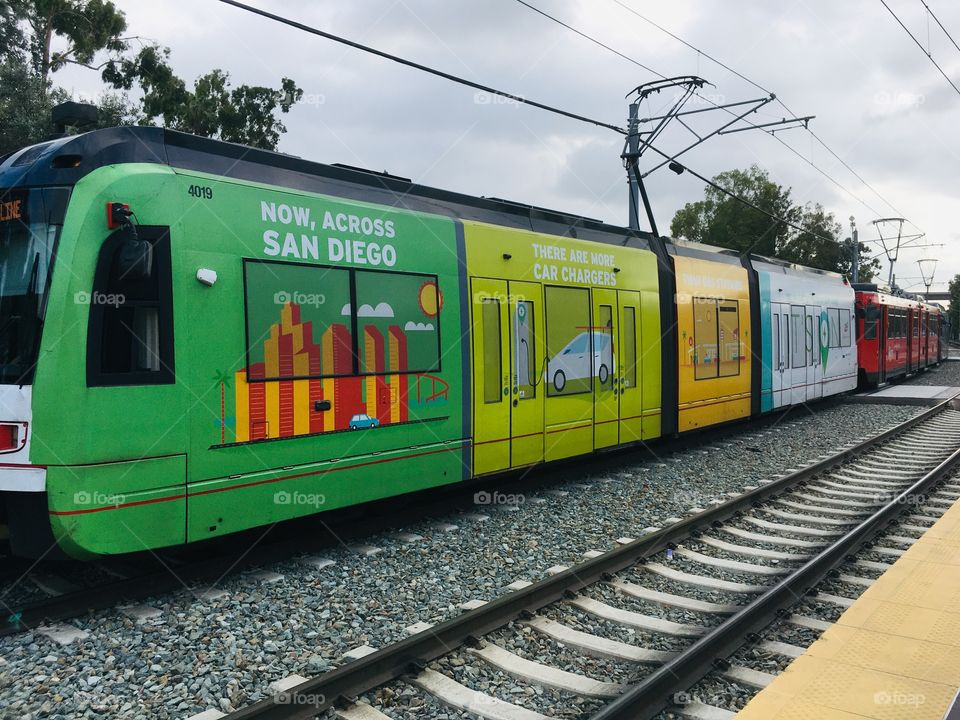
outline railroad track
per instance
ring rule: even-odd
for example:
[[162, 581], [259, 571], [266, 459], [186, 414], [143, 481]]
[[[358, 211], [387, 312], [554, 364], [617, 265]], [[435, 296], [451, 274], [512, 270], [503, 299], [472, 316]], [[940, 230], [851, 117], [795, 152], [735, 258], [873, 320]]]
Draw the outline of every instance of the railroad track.
[[[349, 720], [382, 720], [391, 716], [361, 700], [364, 695], [391, 698], [418, 692], [429, 702], [491, 720], [545, 720], [545, 714], [470, 687], [470, 678], [453, 670], [464, 661], [446, 663], [444, 658], [463, 657], [534, 687], [547, 688], [572, 705], [559, 714], [608, 720], [652, 718], [666, 708], [681, 716], [703, 720], [730, 718], [730, 711], [696, 702], [673, 703], [711, 671], [741, 685], [761, 689], [774, 675], [725, 660], [747, 643], [788, 660], [801, 654], [804, 648], [762, 635], [774, 620], [818, 632], [830, 624], [793, 608], [814, 592], [817, 603], [837, 606], [837, 614], [854, 601], [847, 594], [814, 590], [822, 581], [862, 590], [960, 497], [960, 482], [941, 485], [960, 459], [960, 401], [954, 398], [872, 438], [674, 524], [594, 556], [573, 568], [554, 568], [552, 576], [512, 592], [314, 678], [282, 689], [266, 699], [230, 714], [229, 720], [311, 718], [324, 713]], [[512, 651], [505, 628], [518, 628], [569, 653], [604, 659], [606, 667], [631, 668], [627, 676], [596, 677], [557, 667]], [[589, 633], [562, 619], [571, 616], [590, 618], [590, 627], [605, 627], [604, 634]], [[644, 646], [653, 637], [661, 638], [668, 649]], [[880, 532], [888, 532], [886, 544], [869, 544]], [[853, 553], [867, 547], [871, 559], [856, 558]]]
[[[0, 558], [0, 636], [9, 635], [68, 620], [95, 611], [134, 603], [149, 597], [179, 591], [186, 585], [204, 586], [253, 568], [271, 566], [298, 554], [316, 552], [341, 545], [344, 541], [364, 538], [395, 526], [400, 502], [405, 525], [426, 517], [448, 514], [455, 509], [470, 509], [474, 490], [484, 486], [485, 480], [372, 503], [358, 520], [356, 513], [335, 511], [318, 523], [308, 519], [286, 523], [286, 529], [272, 529], [265, 540], [260, 529], [246, 534], [250, 542], [236, 536], [215, 541], [219, 549], [160, 552], [122, 558], [109, 558], [97, 563], [81, 562], [73, 566]], [[743, 431], [757, 432], [782, 421], [798, 410], [790, 407], [786, 412], [674, 439], [660, 441], [656, 447], [657, 455], [665, 455], [720, 441]], [[575, 478], [588, 461], [579, 459], [511, 479], [511, 490], [522, 493], [563, 482], [569, 475]], [[637, 457], [637, 449], [627, 449], [588, 459], [592, 472], [623, 465]], [[840, 401], [835, 397], [818, 404], [819, 409], [831, 408]], [[19, 592], [9, 592], [15, 584]]]

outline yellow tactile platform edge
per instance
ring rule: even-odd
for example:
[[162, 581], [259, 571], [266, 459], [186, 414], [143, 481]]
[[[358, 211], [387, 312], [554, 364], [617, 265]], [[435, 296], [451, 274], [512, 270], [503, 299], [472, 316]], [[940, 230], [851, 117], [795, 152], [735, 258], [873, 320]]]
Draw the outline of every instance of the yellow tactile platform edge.
[[941, 720], [960, 684], [960, 502], [956, 503], [811, 646], [735, 717], [739, 720]]

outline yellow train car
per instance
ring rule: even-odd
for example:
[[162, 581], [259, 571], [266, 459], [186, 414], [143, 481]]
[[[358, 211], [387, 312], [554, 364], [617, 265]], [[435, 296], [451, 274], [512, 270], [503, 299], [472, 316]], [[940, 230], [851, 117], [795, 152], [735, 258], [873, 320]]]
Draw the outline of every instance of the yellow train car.
[[658, 437], [661, 431], [661, 337], [657, 258], [649, 249], [623, 247], [464, 220], [473, 365], [473, 474], [480, 475], [520, 468]]
[[751, 310], [748, 272], [737, 256], [673, 245], [668, 248], [672, 257], [676, 283], [677, 411], [677, 432], [683, 432], [751, 416]]

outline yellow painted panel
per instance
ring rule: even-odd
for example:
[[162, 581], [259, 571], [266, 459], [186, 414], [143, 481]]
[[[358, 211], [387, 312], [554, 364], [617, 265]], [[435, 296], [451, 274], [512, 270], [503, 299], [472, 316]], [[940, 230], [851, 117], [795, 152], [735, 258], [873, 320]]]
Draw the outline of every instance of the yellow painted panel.
[[556, 460], [593, 452], [593, 425], [592, 420], [587, 420], [557, 425], [548, 425], [546, 429], [544, 451], [546, 461]]
[[[682, 256], [674, 256], [677, 283], [678, 359], [678, 428], [680, 432], [750, 416], [751, 334], [749, 292], [747, 272], [743, 267]], [[725, 308], [736, 309], [735, 314], [726, 313]], [[698, 320], [702, 331], [697, 337]], [[739, 365], [733, 361], [739, 352]]]

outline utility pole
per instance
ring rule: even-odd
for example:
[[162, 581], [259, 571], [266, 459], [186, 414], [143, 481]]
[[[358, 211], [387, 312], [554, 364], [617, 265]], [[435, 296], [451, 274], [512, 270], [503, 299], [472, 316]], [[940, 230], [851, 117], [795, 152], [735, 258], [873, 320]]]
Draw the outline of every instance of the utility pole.
[[851, 230], [852, 248], [851, 252], [852, 256], [852, 269], [851, 274], [853, 283], [859, 282], [859, 247], [858, 230], [855, 221], [855, 217], [851, 215], [849, 219]]

